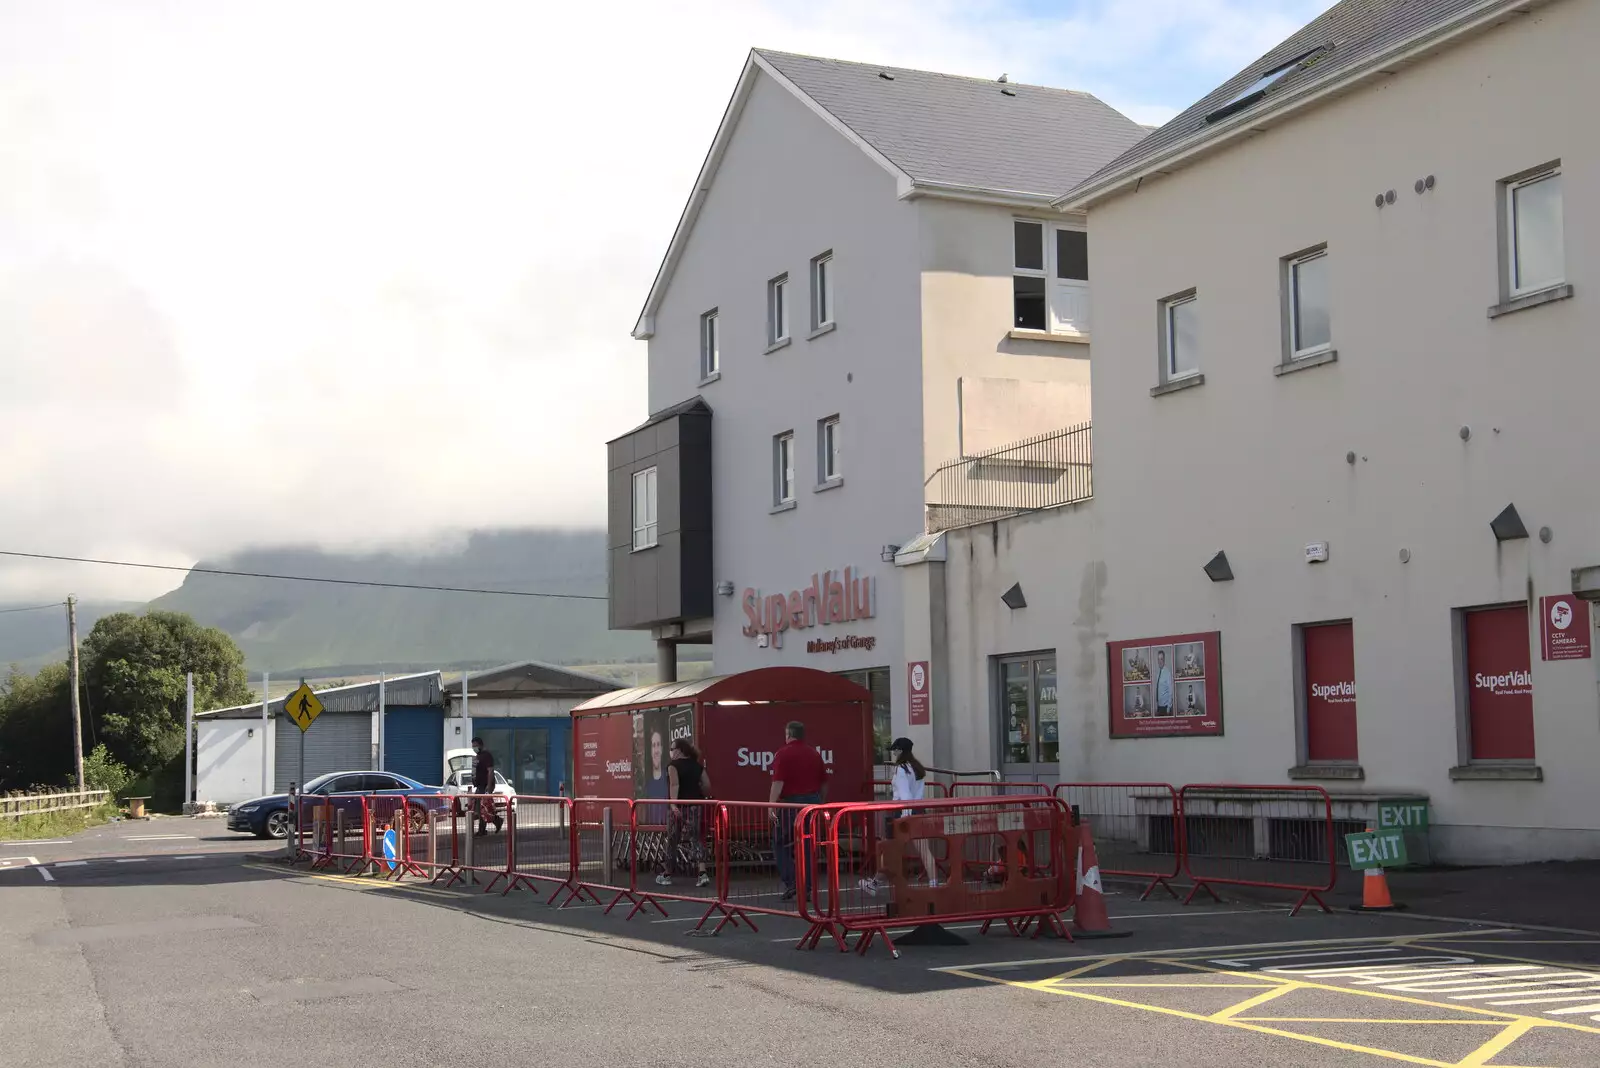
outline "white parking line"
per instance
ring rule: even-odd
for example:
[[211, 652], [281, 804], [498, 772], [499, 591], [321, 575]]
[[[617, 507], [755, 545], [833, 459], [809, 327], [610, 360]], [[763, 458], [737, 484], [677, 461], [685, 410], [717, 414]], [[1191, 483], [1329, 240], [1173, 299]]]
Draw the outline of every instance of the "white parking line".
[[197, 837], [192, 835], [152, 835], [150, 836], [131, 836], [123, 840], [132, 842], [151, 841], [186, 840], [191, 840]]
[[36, 857], [0, 857], [0, 868], [10, 867], [14, 864], [20, 866], [33, 866], [39, 863]]
[[67, 862], [56, 862], [53, 866], [59, 868], [85, 866], [89, 863], [86, 859]]
[[36, 868], [36, 869], [42, 877], [45, 882], [55, 882], [54, 877], [47, 868], [40, 866]]
[[134, 858], [119, 858], [114, 862], [121, 864], [147, 862], [149, 858], [143, 857], [136, 857]]
[[181, 861], [205, 859], [202, 855], [189, 855], [185, 856], [180, 856], [172, 859]]

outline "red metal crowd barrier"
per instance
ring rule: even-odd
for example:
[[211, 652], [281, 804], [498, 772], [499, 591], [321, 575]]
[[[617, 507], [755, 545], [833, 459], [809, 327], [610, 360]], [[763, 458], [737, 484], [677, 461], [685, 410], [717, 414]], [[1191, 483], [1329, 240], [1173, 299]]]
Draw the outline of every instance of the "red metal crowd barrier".
[[953, 783], [949, 789], [948, 797], [954, 798], [1030, 796], [1041, 796], [1050, 794], [1050, 788], [1047, 784], [1032, 782], [1017, 782], [981, 780], [963, 780]]
[[1109, 783], [1064, 783], [1057, 785], [1053, 793], [1094, 825], [1096, 850], [1102, 875], [1146, 881], [1140, 900], [1146, 900], [1159, 885], [1175, 899], [1179, 896], [1171, 884], [1183, 871], [1183, 842], [1182, 811], [1177, 788], [1166, 783], [1113, 782]]
[[543, 797], [518, 795], [508, 801], [506, 831], [508, 846], [507, 884], [501, 896], [520, 886], [537, 892], [539, 884], [550, 884], [553, 904], [555, 894], [570, 886], [576, 868], [572, 830], [572, 800], [564, 797]]
[[[923, 782], [925, 799], [931, 800], [944, 798], [949, 796], [949, 788], [943, 784], [926, 778]], [[892, 801], [892, 780], [878, 779], [871, 783], [875, 801]]]
[[[1024, 933], [1037, 923], [1035, 937], [1049, 930], [1071, 939], [1060, 913], [1072, 906], [1074, 884], [1067, 840], [1070, 814], [1064, 802], [1044, 792], [1021, 796], [962, 798], [926, 802], [909, 808], [902, 802], [851, 804], [808, 808], [800, 817], [800, 839], [818, 881], [816, 890], [805, 895], [802, 914], [810, 926], [799, 947], [815, 948], [824, 936], [831, 936], [843, 951], [849, 933], [857, 934], [856, 952], [863, 955], [879, 937], [894, 956], [899, 957], [889, 932], [894, 928], [972, 921], [1005, 922], [1015, 935]], [[878, 835], [877, 823], [888, 822], [887, 833]], [[874, 842], [873, 856], [862, 847]]]
[[1301, 894], [1291, 913], [1296, 914], [1309, 901], [1330, 912], [1321, 895], [1331, 891], [1337, 882], [1337, 845], [1332, 799], [1323, 787], [1309, 785], [1192, 784], [1180, 789], [1178, 801], [1181, 814], [1183, 871], [1194, 884], [1184, 901], [1186, 905], [1202, 890], [1218, 901], [1215, 885], [1231, 885], [1295, 891]]
[[323, 813], [326, 839], [325, 846], [313, 861], [312, 869], [337, 868], [347, 874], [364, 867], [370, 857], [368, 797], [354, 794], [335, 794], [318, 798]]
[[[638, 898], [634, 891], [632, 836], [633, 800], [620, 798], [586, 798], [572, 799], [570, 814], [572, 845], [572, 876], [567, 893], [558, 905], [564, 908], [586, 899], [605, 908], [607, 914], [625, 899], [637, 906]], [[602, 902], [599, 895], [602, 891], [613, 895], [609, 904]]]

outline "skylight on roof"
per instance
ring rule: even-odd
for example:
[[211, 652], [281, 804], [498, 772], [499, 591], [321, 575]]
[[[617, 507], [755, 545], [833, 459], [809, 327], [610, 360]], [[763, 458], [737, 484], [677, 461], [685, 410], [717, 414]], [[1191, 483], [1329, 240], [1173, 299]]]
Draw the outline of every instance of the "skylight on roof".
[[1273, 89], [1296, 72], [1310, 67], [1331, 49], [1332, 45], [1323, 45], [1305, 52], [1265, 72], [1223, 104], [1206, 115], [1205, 122], [1212, 123], [1244, 110], [1259, 102]]

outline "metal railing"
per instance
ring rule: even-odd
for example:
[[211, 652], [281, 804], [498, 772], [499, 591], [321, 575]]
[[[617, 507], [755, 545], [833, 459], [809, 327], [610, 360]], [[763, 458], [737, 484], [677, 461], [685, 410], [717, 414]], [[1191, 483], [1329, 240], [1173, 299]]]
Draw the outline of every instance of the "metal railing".
[[1093, 497], [1092, 460], [1092, 425], [1087, 423], [1020, 440], [982, 453], [953, 460], [939, 467], [926, 482], [926, 526], [931, 533], [979, 524], [1025, 513], [1083, 501]]

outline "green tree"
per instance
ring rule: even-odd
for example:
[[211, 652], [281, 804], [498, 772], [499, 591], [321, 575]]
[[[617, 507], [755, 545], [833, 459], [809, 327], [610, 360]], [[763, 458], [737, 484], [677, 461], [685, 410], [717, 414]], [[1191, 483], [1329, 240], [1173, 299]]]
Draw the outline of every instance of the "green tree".
[[35, 675], [30, 675], [13, 666], [0, 684], [0, 790], [25, 790], [37, 785], [63, 785], [71, 774], [73, 762], [68, 674], [66, 665], [48, 665]]
[[252, 697], [246, 679], [243, 654], [229, 635], [219, 629], [203, 627], [183, 613], [155, 611], [144, 614], [118, 613], [99, 619], [81, 648], [84, 696], [111, 757], [139, 777], [170, 764], [183, 748], [185, 673], [194, 672], [196, 710], [243, 703]]

